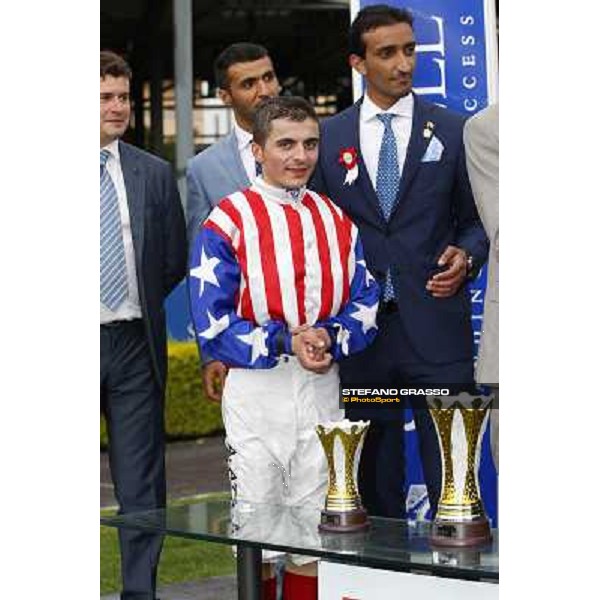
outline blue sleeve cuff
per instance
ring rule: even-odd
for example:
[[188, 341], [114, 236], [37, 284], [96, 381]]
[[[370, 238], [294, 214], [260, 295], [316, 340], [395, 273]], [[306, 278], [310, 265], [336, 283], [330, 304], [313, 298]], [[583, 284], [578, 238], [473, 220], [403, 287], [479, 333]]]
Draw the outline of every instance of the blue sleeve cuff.
[[274, 356], [277, 357], [284, 355], [292, 355], [292, 337], [287, 327], [282, 327], [277, 331], [273, 337], [273, 346]]

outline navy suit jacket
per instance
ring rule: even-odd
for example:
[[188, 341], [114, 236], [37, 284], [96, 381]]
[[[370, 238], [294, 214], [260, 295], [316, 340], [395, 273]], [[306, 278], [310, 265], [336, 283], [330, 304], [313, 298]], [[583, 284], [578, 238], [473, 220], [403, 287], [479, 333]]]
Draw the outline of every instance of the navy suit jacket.
[[141, 309], [155, 376], [162, 389], [165, 385], [167, 357], [165, 312], [163, 304], [166, 297], [186, 274], [187, 248], [184, 216], [176, 183], [169, 163], [135, 147], [120, 141], [119, 146], [121, 164], [127, 195], [135, 257], [135, 262]]
[[[468, 359], [473, 355], [470, 299], [465, 285], [453, 297], [441, 299], [435, 298], [424, 287], [436, 268], [437, 260], [449, 244], [460, 247], [473, 256], [476, 266], [481, 266], [487, 258], [488, 242], [475, 206], [466, 170], [463, 137], [464, 117], [415, 96], [412, 130], [396, 203], [389, 221], [384, 220], [377, 196], [360, 153], [359, 128], [360, 101], [344, 111], [324, 121], [321, 128], [320, 157], [311, 188], [327, 194], [350, 216], [359, 229], [369, 269], [381, 285], [390, 267], [406, 339], [397, 340], [404, 362], [446, 363]], [[341, 148], [354, 147], [358, 152], [358, 177], [351, 185], [344, 185], [346, 169], [339, 161]], [[423, 134], [428, 123], [445, 148], [438, 162], [421, 162], [432, 138]]]

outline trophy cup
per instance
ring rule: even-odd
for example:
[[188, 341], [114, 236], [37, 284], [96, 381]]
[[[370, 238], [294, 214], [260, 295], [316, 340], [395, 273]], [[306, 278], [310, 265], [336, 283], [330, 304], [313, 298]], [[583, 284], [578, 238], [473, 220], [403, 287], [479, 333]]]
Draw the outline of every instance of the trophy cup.
[[327, 532], [356, 532], [368, 528], [369, 524], [367, 514], [361, 503], [360, 497], [357, 490], [357, 476], [360, 453], [369, 422], [360, 421], [354, 422], [345, 419], [341, 421], [316, 426], [316, 431], [325, 452], [328, 465], [329, 483], [325, 506], [321, 513], [321, 521], [319, 525], [319, 530]]
[[488, 543], [491, 539], [490, 526], [481, 501], [478, 477], [481, 443], [491, 404], [491, 397], [477, 397], [464, 393], [454, 396], [429, 396], [427, 402], [437, 431], [442, 461], [442, 489], [437, 512], [431, 531], [431, 542], [433, 546], [468, 547]]

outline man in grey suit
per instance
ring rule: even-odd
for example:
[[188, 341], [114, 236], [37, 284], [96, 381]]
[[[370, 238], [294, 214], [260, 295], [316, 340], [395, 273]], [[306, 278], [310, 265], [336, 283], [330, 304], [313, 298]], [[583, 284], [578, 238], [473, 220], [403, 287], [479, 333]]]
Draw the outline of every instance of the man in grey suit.
[[[476, 205], [482, 222], [490, 241], [486, 295], [484, 309], [484, 317], [476, 373], [477, 382], [491, 387], [497, 402], [499, 395], [499, 105], [494, 103], [474, 116], [465, 124], [464, 139], [468, 172]], [[491, 441], [493, 458], [497, 469], [499, 465], [498, 454], [498, 411], [497, 407], [491, 412]]]
[[[225, 104], [233, 109], [234, 117], [233, 130], [221, 140], [189, 160], [187, 167], [187, 225], [189, 243], [193, 244], [197, 232], [211, 210], [221, 199], [238, 190], [249, 187], [259, 170], [251, 150], [253, 118], [257, 107], [264, 98], [277, 96], [281, 89], [271, 60], [266, 49], [262, 46], [250, 43], [235, 43], [224, 49], [214, 62], [215, 77], [219, 96]], [[203, 355], [202, 377], [204, 389], [211, 400], [220, 401], [222, 387], [227, 370], [224, 364]]]
[[[165, 298], [185, 275], [187, 247], [184, 217], [172, 169], [167, 162], [119, 140], [128, 127], [130, 114], [129, 94], [131, 73], [129, 66], [121, 57], [111, 52], [100, 52], [100, 213], [101, 235], [100, 264], [100, 334], [101, 348], [100, 385], [101, 407], [107, 423], [110, 468], [120, 512], [125, 513], [165, 507], [166, 497], [165, 464], [164, 397], [167, 363], [165, 318], [163, 304]], [[125, 530], [119, 530], [123, 588], [121, 599], [155, 599], [156, 575], [162, 544], [162, 536]]]

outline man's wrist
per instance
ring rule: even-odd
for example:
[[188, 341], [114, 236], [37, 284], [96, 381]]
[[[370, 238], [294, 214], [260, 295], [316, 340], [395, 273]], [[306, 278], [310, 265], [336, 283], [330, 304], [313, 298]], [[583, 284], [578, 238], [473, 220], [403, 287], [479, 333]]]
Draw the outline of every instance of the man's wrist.
[[478, 273], [478, 268], [475, 261], [474, 257], [469, 250], [465, 248], [459, 247], [464, 255], [465, 261], [465, 279], [470, 280], [475, 279]]
[[465, 250], [466, 256], [466, 276], [467, 280], [472, 280], [476, 278], [479, 270], [475, 262], [474, 256]]

